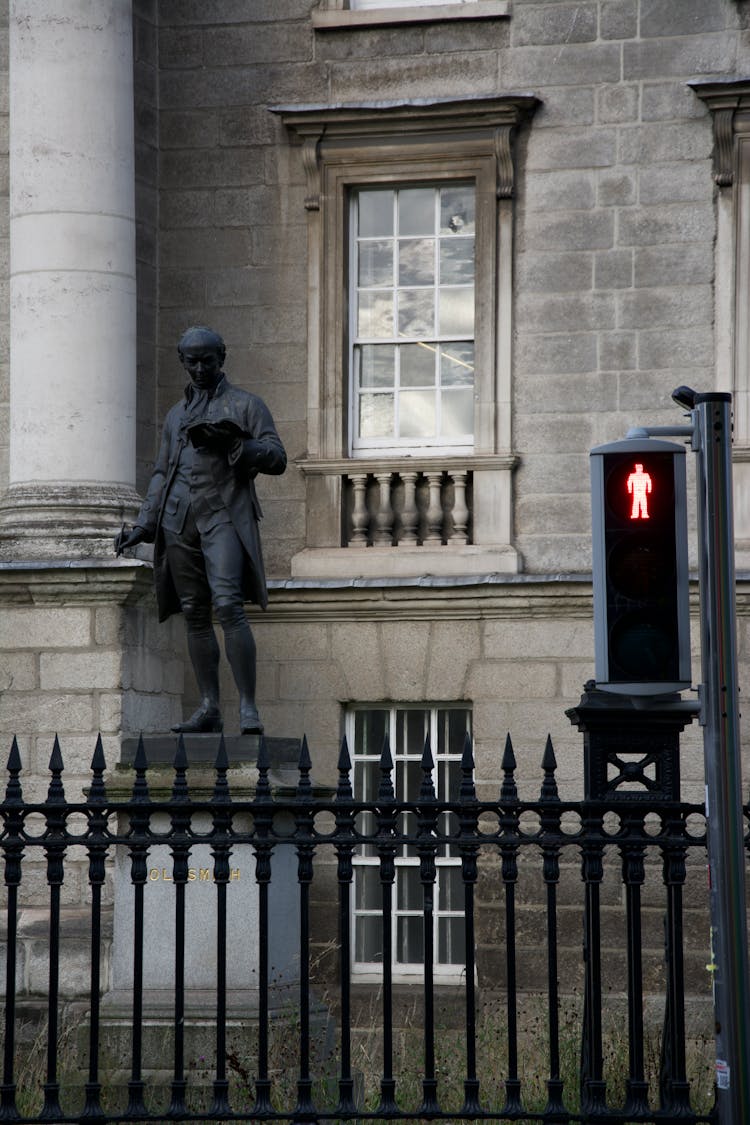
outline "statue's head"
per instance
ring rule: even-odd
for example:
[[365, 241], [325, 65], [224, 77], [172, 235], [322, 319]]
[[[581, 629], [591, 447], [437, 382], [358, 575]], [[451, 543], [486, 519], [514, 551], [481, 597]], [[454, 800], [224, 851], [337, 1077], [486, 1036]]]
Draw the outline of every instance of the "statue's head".
[[223, 339], [216, 331], [204, 326], [191, 326], [185, 331], [178, 344], [177, 349], [181, 362], [186, 351], [199, 349], [205, 351], [215, 351], [219, 356], [222, 365], [226, 355], [226, 347]]
[[178, 344], [178, 355], [181, 363], [196, 386], [209, 389], [218, 383], [226, 354], [226, 348], [222, 337], [212, 329], [202, 326], [191, 326], [183, 335]]

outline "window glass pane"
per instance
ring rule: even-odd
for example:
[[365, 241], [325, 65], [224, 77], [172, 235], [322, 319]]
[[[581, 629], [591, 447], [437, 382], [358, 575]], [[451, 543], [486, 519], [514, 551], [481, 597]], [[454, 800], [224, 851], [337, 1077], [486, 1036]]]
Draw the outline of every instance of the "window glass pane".
[[361, 337], [390, 337], [393, 333], [393, 308], [392, 291], [360, 291], [359, 296], [357, 335]]
[[410, 390], [401, 392], [399, 412], [399, 433], [402, 438], [427, 438], [436, 435], [436, 406], [434, 393], [430, 391], [418, 391]]
[[467, 435], [473, 433], [474, 411], [474, 395], [471, 389], [445, 390], [441, 396], [442, 414], [441, 433], [446, 437]]
[[382, 917], [372, 916], [358, 917], [355, 923], [355, 957], [358, 962], [382, 962], [382, 951], [383, 947], [382, 934]]
[[379, 867], [371, 865], [357, 867], [355, 873], [355, 901], [357, 910], [379, 910], [382, 904], [381, 885], [379, 875]]
[[361, 237], [377, 237], [393, 235], [393, 192], [389, 190], [368, 190], [358, 192], [358, 232]]
[[390, 437], [394, 435], [394, 395], [387, 394], [361, 394], [359, 401], [359, 431], [361, 436], [365, 438], [379, 438]]
[[[353, 747], [355, 795], [376, 792], [380, 782], [379, 752], [386, 729], [393, 730], [394, 785], [398, 800], [417, 802], [424, 775], [420, 764], [426, 735], [430, 735], [435, 764], [431, 775], [439, 801], [457, 798], [461, 779], [460, 759], [471, 714], [467, 707], [448, 706], [424, 708], [404, 705], [353, 711], [350, 740]], [[423, 931], [423, 889], [416, 843], [401, 846], [397, 851], [394, 896], [394, 964], [412, 971], [422, 968], [424, 954]], [[464, 896], [460, 852], [458, 845], [444, 843], [436, 846], [438, 863], [434, 902], [436, 946], [436, 964], [464, 966]], [[382, 934], [380, 864], [363, 862], [369, 856], [377, 857], [376, 847], [359, 847], [354, 856], [355, 961], [362, 966], [382, 961]], [[452, 839], [459, 831], [458, 817], [451, 813], [440, 813], [437, 827], [443, 840]], [[418, 828], [415, 814], [400, 814], [397, 830], [414, 838]], [[366, 814], [370, 831], [375, 827], [373, 814]], [[371, 743], [371, 752], [363, 757], [362, 746]], [[356, 822], [363, 825], [365, 818], [361, 813]]]
[[415, 865], [397, 868], [397, 907], [401, 910], [421, 910], [423, 905], [422, 886], [419, 875], [419, 867]]
[[395, 347], [388, 345], [362, 345], [356, 351], [359, 362], [359, 386], [364, 387], [393, 387], [395, 380]]
[[474, 323], [474, 291], [472, 286], [465, 288], [440, 288], [439, 293], [439, 333], [447, 335], [461, 335], [473, 333]]
[[461, 774], [460, 761], [455, 760], [447, 763], [447, 780], [448, 788], [447, 799], [450, 801], [457, 801], [459, 797], [459, 792], [461, 780]]
[[442, 911], [462, 911], [464, 904], [464, 893], [461, 866], [439, 866], [438, 871], [438, 909]]
[[440, 351], [440, 362], [441, 382], [443, 386], [473, 386], [474, 380], [474, 344], [459, 342], [443, 345]]
[[[398, 279], [399, 285], [405, 286], [414, 285], [433, 285], [435, 278], [435, 240], [430, 238], [421, 239], [402, 239], [399, 244], [399, 266]], [[460, 281], [464, 278], [450, 277], [448, 281]], [[474, 279], [470, 275], [466, 280], [470, 282]]]
[[[359, 248], [359, 271], [358, 278], [360, 286], [389, 286], [393, 284], [393, 242], [373, 241], [360, 241]], [[461, 281], [459, 277], [444, 278], [444, 280]]]
[[[410, 708], [398, 712], [398, 717], [403, 723], [398, 741], [398, 753], [421, 757], [424, 749], [425, 740], [429, 731], [429, 712], [416, 708]], [[409, 799], [416, 799], [416, 791], [409, 790]]]
[[475, 194], [473, 185], [467, 184], [445, 187], [441, 190], [440, 215], [440, 234], [473, 235], [475, 230]]
[[379, 761], [375, 758], [366, 761], [357, 760], [354, 765], [354, 787], [357, 798], [364, 801], [374, 801], [377, 795], [380, 781]]
[[354, 715], [355, 745], [354, 750], [356, 755], [373, 755], [379, 758], [382, 751], [385, 736], [388, 731], [389, 721], [389, 711], [384, 709], [355, 710]]
[[399, 350], [400, 366], [400, 386], [405, 387], [422, 387], [433, 386], [435, 382], [435, 365], [437, 348], [434, 344], [420, 343], [401, 346]]
[[439, 964], [465, 964], [465, 935], [463, 918], [438, 918], [438, 942], [437, 959]]
[[398, 317], [398, 330], [400, 336], [430, 336], [434, 334], [434, 293], [433, 289], [421, 290], [405, 290], [399, 290], [398, 299], [399, 310]]
[[398, 194], [398, 212], [399, 232], [401, 236], [424, 234], [432, 234], [434, 230], [434, 189], [430, 187], [422, 188], [401, 189]]
[[[470, 731], [470, 713], [463, 709], [452, 708], [438, 714], [442, 726], [442, 716], [446, 716], [448, 732], [448, 744], [446, 749], [449, 754], [460, 756], [463, 754], [466, 733]], [[451, 763], [451, 768], [459, 768], [459, 763]]]
[[423, 944], [422, 921], [421, 917], [407, 917], [397, 918], [397, 960], [402, 963], [422, 963], [424, 959]]
[[464, 238], [447, 239], [443, 237], [440, 241], [440, 281], [441, 285], [450, 284], [472, 284], [474, 280], [474, 239]]

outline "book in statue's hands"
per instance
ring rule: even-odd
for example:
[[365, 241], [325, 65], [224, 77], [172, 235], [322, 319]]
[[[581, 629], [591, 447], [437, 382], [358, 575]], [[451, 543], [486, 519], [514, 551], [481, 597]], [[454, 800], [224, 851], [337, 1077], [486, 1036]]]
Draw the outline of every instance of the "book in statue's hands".
[[204, 447], [223, 451], [229, 448], [238, 440], [247, 436], [244, 430], [236, 423], [229, 419], [221, 419], [215, 422], [197, 421], [187, 427], [187, 436], [194, 447]]

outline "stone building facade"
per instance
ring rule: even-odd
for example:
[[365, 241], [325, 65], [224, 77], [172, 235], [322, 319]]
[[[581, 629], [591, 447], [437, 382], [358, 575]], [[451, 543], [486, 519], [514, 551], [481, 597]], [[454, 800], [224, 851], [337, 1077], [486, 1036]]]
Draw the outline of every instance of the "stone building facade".
[[[183, 390], [175, 343], [190, 323], [210, 324], [227, 340], [229, 376], [268, 402], [290, 458], [284, 477], [262, 479], [263, 539], [272, 598], [265, 614], [249, 610], [259, 649], [259, 706], [269, 735], [308, 736], [317, 779], [332, 780], [341, 736], [369, 733], [470, 725], [483, 791], [496, 791], [505, 734], [513, 733], [521, 788], [536, 793], [546, 735], [552, 734], [563, 795], [581, 795], [581, 738], [565, 716], [593, 672], [588, 450], [639, 425], [682, 422], [670, 392], [680, 383], [734, 392], [739, 637], [743, 684], [749, 676], [750, 518], [750, 339], [746, 325], [749, 278], [750, 3], [746, 0], [157, 0], [69, 0], [10, 0], [4, 15], [3, 134], [11, 175], [4, 185], [0, 466], [0, 739], [17, 736], [29, 793], [44, 792], [53, 735], [60, 737], [70, 791], [84, 780], [97, 731], [114, 766], [124, 735], [163, 730], [194, 702], [195, 690], [184, 656], [181, 624], [157, 626], [148, 557], [113, 559], [112, 539], [145, 490], [163, 416]], [[683, 736], [683, 793], [701, 797], [702, 767], [699, 731]], [[697, 975], [706, 949], [698, 942], [690, 954]], [[73, 881], [63, 892], [72, 908], [82, 892]], [[232, 684], [224, 686], [231, 733]]]

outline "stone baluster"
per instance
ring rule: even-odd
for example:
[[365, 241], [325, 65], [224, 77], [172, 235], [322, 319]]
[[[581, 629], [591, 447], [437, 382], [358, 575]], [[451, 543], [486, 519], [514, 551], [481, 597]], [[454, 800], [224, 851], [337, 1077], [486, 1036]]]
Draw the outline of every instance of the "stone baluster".
[[429, 501], [426, 515], [427, 525], [427, 530], [423, 543], [431, 545], [438, 545], [442, 543], [443, 511], [441, 497], [442, 471], [425, 473], [429, 491]]
[[379, 498], [374, 520], [375, 528], [373, 540], [375, 546], [391, 546], [394, 520], [391, 498], [391, 472], [374, 474], [379, 487]]
[[405, 545], [413, 545], [418, 543], [417, 533], [419, 514], [416, 498], [416, 483], [418, 475], [416, 471], [400, 472], [400, 475], [404, 489], [404, 500], [401, 518], [402, 530], [399, 543]]
[[366, 502], [366, 488], [367, 478], [366, 474], [349, 475], [353, 492], [353, 507], [351, 519], [352, 530], [348, 546], [361, 548], [368, 546], [368, 537], [369, 515]]
[[451, 475], [454, 487], [454, 500], [452, 512], [453, 527], [449, 540], [449, 544], [460, 545], [468, 543], [468, 530], [469, 510], [466, 498], [466, 490], [468, 473], [464, 471], [453, 471]]

